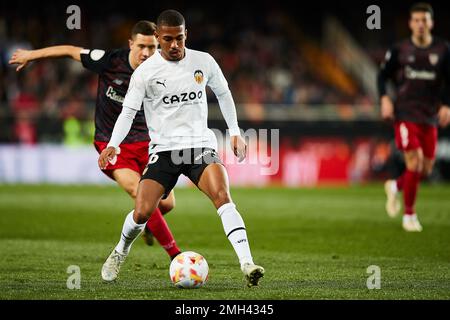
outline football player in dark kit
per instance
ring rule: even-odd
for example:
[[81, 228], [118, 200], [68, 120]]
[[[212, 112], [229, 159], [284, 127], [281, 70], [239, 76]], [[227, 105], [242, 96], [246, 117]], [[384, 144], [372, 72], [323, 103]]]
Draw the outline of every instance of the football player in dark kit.
[[[54, 46], [36, 50], [16, 50], [8, 63], [18, 65], [15, 70], [19, 71], [31, 61], [46, 58], [68, 57], [80, 62], [83, 66], [99, 75], [95, 114], [95, 134], [94, 143], [96, 150], [100, 153], [106, 146], [111, 137], [114, 125], [122, 109], [122, 103], [128, 88], [129, 82], [132, 74], [136, 68], [156, 51], [158, 44], [154, 35], [156, 25], [149, 21], [140, 21], [133, 26], [129, 43], [129, 48], [118, 49], [109, 51], [95, 49], [91, 50], [69, 45]], [[112, 179], [134, 199], [136, 195], [141, 175], [148, 162], [148, 148], [150, 140], [143, 111], [139, 111], [136, 116], [132, 128], [120, 147], [121, 153], [102, 171]], [[161, 201], [159, 207], [152, 214], [145, 228], [144, 237], [148, 245], [152, 244], [152, 233], [171, 258], [175, 257], [180, 251], [166, 222], [162, 215], [174, 207], [175, 199], [173, 193], [166, 199]]]
[[[378, 87], [381, 100], [381, 112], [383, 120], [394, 120], [394, 125], [396, 146], [404, 153], [406, 169], [398, 179], [385, 181], [385, 191], [387, 196], [386, 209], [389, 216], [394, 217], [399, 213], [401, 205], [397, 197], [398, 192], [403, 191], [404, 212], [402, 225], [405, 231], [414, 232], [423, 231], [415, 210], [416, 199], [421, 178], [429, 175], [432, 171], [435, 160], [437, 141], [437, 126], [446, 127], [450, 121], [450, 48], [447, 42], [430, 34], [433, 27], [433, 9], [428, 3], [417, 3], [411, 7], [409, 25], [412, 33], [411, 37], [400, 42], [393, 46], [387, 53], [378, 76]], [[394, 103], [386, 92], [386, 83], [389, 78], [395, 85], [396, 97]]]

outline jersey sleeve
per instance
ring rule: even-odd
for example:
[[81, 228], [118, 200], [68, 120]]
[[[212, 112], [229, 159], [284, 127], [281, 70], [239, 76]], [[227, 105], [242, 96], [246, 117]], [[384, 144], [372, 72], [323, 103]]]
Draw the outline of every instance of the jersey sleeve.
[[108, 66], [110, 60], [111, 52], [98, 49], [82, 49], [80, 53], [81, 61], [83, 66], [88, 69], [94, 72], [99, 74], [103, 72]]
[[377, 83], [378, 91], [380, 97], [386, 94], [387, 90], [386, 89], [387, 81], [393, 77], [399, 66], [398, 59], [398, 49], [394, 46], [387, 51], [383, 63], [381, 64], [377, 79]]
[[130, 130], [137, 112], [136, 110], [124, 107], [121, 112], [117, 119], [112, 132], [111, 138], [107, 146], [112, 146], [117, 148], [126, 137]]
[[220, 96], [228, 92], [229, 90], [228, 83], [221, 69], [213, 57], [209, 55], [210, 60], [210, 64], [208, 80], [207, 85], [209, 86], [216, 96]]
[[226, 79], [223, 74], [219, 66], [212, 56], [210, 56], [210, 73], [207, 85], [212, 89], [218, 100], [219, 105], [221, 112], [228, 127], [230, 136], [236, 136], [240, 135], [240, 129], [238, 125], [236, 109], [234, 101]]
[[129, 86], [123, 104], [125, 106], [138, 111], [140, 110], [144, 99], [146, 95], [145, 84], [144, 80], [139, 68], [134, 71], [131, 77]]
[[446, 52], [444, 58], [444, 62], [443, 66], [444, 70], [443, 69], [444, 75], [444, 88], [442, 96], [442, 101], [444, 105], [450, 106], [450, 44], [447, 43], [446, 48]]

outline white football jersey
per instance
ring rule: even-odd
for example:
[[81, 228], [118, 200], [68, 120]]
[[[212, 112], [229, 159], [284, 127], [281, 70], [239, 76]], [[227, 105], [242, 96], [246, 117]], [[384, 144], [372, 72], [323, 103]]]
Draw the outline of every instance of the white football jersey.
[[149, 152], [153, 153], [164, 151], [191, 148], [207, 147], [217, 149], [217, 141], [213, 131], [207, 127], [208, 109], [206, 91], [206, 84], [210, 87], [217, 97], [229, 91], [228, 84], [219, 66], [210, 54], [185, 48], [185, 57], [179, 61], [169, 61], [164, 59], [158, 51], [139, 66], [133, 74], [130, 83], [123, 105], [136, 110], [140, 110], [142, 103], [151, 140]]

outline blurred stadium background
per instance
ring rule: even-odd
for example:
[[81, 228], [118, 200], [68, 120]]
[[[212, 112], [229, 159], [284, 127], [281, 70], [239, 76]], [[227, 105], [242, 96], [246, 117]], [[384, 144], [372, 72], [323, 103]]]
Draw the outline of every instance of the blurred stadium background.
[[[269, 177], [258, 174], [258, 170], [249, 170], [249, 165], [237, 166], [229, 170], [233, 184], [256, 186], [273, 184], [289, 186], [314, 186], [320, 184], [347, 184], [381, 180], [389, 176], [396, 176], [402, 168], [402, 160], [392, 141], [393, 131], [389, 125], [380, 121], [375, 79], [377, 68], [387, 49], [393, 42], [409, 35], [407, 24], [410, 1], [379, 3], [382, 11], [382, 30], [368, 30], [366, 25], [368, 1], [325, 2], [320, 0], [299, 5], [261, 1], [257, 4], [233, 1], [228, 2], [219, 10], [214, 2], [171, 2], [170, 6], [178, 9], [185, 14], [189, 36], [187, 44], [191, 48], [208, 51], [218, 60], [228, 80], [237, 104], [240, 123], [243, 129], [280, 129], [280, 162], [278, 174]], [[105, 2], [79, 1], [82, 20], [81, 30], [69, 30], [65, 27], [68, 16], [66, 9], [71, 3], [63, 2], [52, 3], [27, 3], [15, 2], [1, 5], [0, 30], [0, 183], [109, 183], [96, 167], [96, 153], [92, 147], [93, 121], [97, 83], [97, 76], [70, 59], [50, 60], [35, 62], [19, 73], [7, 63], [15, 48], [34, 48], [62, 44], [71, 44], [84, 47], [106, 49], [126, 46], [131, 26], [140, 19], [154, 20], [167, 3], [154, 1], [131, 5], [112, 1]], [[450, 129], [440, 131], [439, 148], [436, 167], [430, 181], [450, 180]], [[449, 5], [439, 2], [433, 4], [435, 8], [435, 34], [450, 39]], [[210, 127], [224, 130], [225, 125], [214, 99], [210, 94]], [[69, 173], [64, 167], [69, 161], [72, 167]]]
[[[257, 2], [237, 1], [141, 1], [133, 2], [115, 1], [1, 2], [0, 7], [0, 212], [0, 299], [334, 299], [450, 299], [449, 256], [450, 230], [449, 215], [450, 145], [450, 129], [440, 130], [437, 165], [428, 185], [421, 186], [418, 208], [425, 231], [415, 235], [403, 233], [399, 219], [389, 219], [384, 211], [384, 195], [381, 181], [400, 172], [404, 163], [393, 143], [393, 129], [380, 120], [375, 83], [377, 68], [387, 49], [393, 42], [408, 36], [408, 10], [413, 1], [315, 1], [291, 3], [261, 0]], [[278, 151], [280, 156], [279, 170], [275, 175], [261, 176], [260, 165], [245, 164], [228, 166], [235, 201], [245, 217], [254, 256], [267, 270], [260, 289], [244, 290], [234, 254], [210, 203], [200, 192], [184, 188], [176, 189], [177, 207], [166, 218], [181, 248], [197, 251], [205, 255], [211, 267], [211, 282], [201, 290], [180, 291], [172, 287], [168, 277], [168, 258], [158, 245], [150, 248], [137, 240], [117, 283], [105, 286], [98, 271], [118, 237], [124, 215], [132, 205], [131, 199], [103, 175], [97, 167], [97, 154], [92, 144], [97, 76], [70, 59], [44, 60], [33, 63], [18, 74], [7, 62], [15, 49], [69, 44], [90, 48], [109, 49], [126, 46], [132, 24], [141, 19], [153, 20], [166, 7], [178, 9], [185, 15], [189, 32], [187, 47], [208, 51], [218, 60], [228, 80], [237, 105], [242, 129], [280, 129], [280, 142]], [[435, 34], [450, 39], [449, 3], [432, 1], [435, 11]], [[381, 8], [382, 30], [366, 29], [367, 7], [377, 3]], [[367, 290], [367, 269], [371, 265], [381, 266], [383, 290]], [[81, 30], [68, 30], [66, 8], [74, 3], [81, 7]], [[78, 265], [82, 272], [81, 290], [67, 290], [68, 265]], [[222, 130], [226, 128], [214, 97], [210, 94], [210, 127]], [[256, 150], [265, 155], [267, 149]]]

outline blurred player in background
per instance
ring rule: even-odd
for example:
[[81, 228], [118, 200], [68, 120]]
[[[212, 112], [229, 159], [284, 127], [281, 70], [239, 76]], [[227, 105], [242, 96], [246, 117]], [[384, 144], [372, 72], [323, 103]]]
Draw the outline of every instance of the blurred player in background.
[[102, 269], [103, 280], [112, 281], [117, 277], [121, 265], [124, 261], [134, 240], [140, 233], [149, 217], [160, 200], [171, 192], [181, 174], [186, 175], [204, 193], [211, 199], [222, 222], [225, 233], [235, 251], [249, 287], [257, 285], [264, 272], [262, 267], [254, 264], [251, 254], [244, 222], [231, 199], [227, 172], [216, 152], [217, 140], [213, 132], [207, 127], [207, 118], [208, 110], [206, 94], [206, 86], [210, 87], [216, 95], [221, 110], [230, 132], [232, 148], [241, 161], [245, 158], [247, 147], [238, 127], [235, 105], [226, 80], [220, 68], [212, 56], [207, 53], [189, 49], [185, 47], [187, 33], [184, 18], [177, 10], [166, 10], [158, 16], [156, 36], [161, 48], [161, 52], [157, 52], [136, 69], [131, 79], [130, 86], [125, 98], [122, 111], [115, 125], [110, 142], [99, 158], [99, 165], [102, 169], [115, 156], [117, 148], [128, 133], [135, 115], [141, 108], [143, 101], [148, 128], [152, 139], [150, 145], [150, 161], [139, 185], [134, 214], [130, 213], [125, 220], [120, 241], [105, 262]]
[[[401, 205], [397, 198], [397, 192], [403, 191], [404, 214], [402, 223], [404, 230], [412, 232], [422, 232], [422, 227], [417, 217], [415, 206], [418, 189], [421, 178], [431, 174], [435, 160], [437, 141], [437, 125], [444, 127], [450, 123], [450, 48], [447, 42], [432, 35], [431, 31], [433, 27], [433, 9], [428, 3], [417, 3], [411, 7], [409, 25], [412, 32], [411, 37], [400, 42], [393, 46], [387, 53], [378, 76], [378, 88], [381, 99], [381, 112], [383, 120], [394, 120], [395, 139], [397, 147], [403, 152], [406, 166], [405, 172], [396, 180], [388, 180], [385, 184], [385, 191], [387, 196], [386, 209], [389, 216], [395, 217], [400, 210]], [[389, 78], [395, 83], [396, 97], [394, 104], [386, 91], [386, 83]]]
[[[56, 46], [35, 50], [17, 50], [13, 55], [9, 63], [18, 65], [16, 71], [20, 70], [32, 61], [45, 58], [69, 57], [82, 63], [83, 66], [99, 75], [95, 114], [95, 134], [94, 143], [96, 150], [100, 153], [106, 146], [111, 137], [113, 127], [122, 109], [122, 105], [133, 71], [148, 58], [153, 55], [157, 48], [157, 42], [154, 34], [156, 26], [153, 22], [145, 21], [140, 21], [133, 26], [128, 48], [107, 51], [95, 49], [91, 50], [69, 45]], [[120, 146], [121, 153], [102, 170], [106, 175], [117, 182], [131, 197], [135, 200], [141, 175], [148, 162], [148, 146], [150, 141], [143, 111], [138, 111], [131, 130]], [[150, 245], [153, 243], [153, 235], [173, 259], [180, 251], [166, 222], [162, 215], [172, 210], [175, 204], [173, 191], [167, 199], [160, 202], [159, 207], [155, 209], [146, 225], [144, 236], [146, 243]]]

